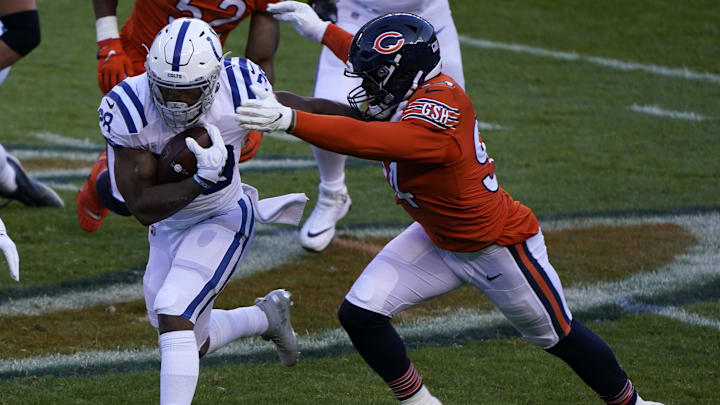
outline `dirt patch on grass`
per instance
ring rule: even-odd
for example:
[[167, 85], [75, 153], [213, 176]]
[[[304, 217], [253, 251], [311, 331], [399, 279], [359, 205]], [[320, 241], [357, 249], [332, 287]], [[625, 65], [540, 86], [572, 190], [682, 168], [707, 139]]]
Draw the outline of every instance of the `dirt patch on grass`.
[[[370, 239], [362, 240], [343, 238], [334, 241], [324, 253], [307, 256], [296, 262], [229, 284], [216, 302], [215, 308], [228, 308], [251, 305], [255, 297], [262, 296], [275, 288], [286, 288], [293, 293], [293, 325], [298, 333], [302, 333], [337, 327], [336, 312], [346, 293], [365, 266], [389, 239]], [[632, 273], [661, 267], [696, 243], [696, 238], [675, 224], [658, 224], [615, 227], [605, 226], [545, 233], [550, 259], [566, 287], [578, 284], [615, 280], [626, 277]], [[147, 324], [144, 302], [137, 301], [106, 307], [95, 307], [77, 311], [64, 311], [42, 316], [0, 318], [4, 326], [0, 331], [0, 358], [17, 358], [49, 353], [71, 353], [75, 351], [108, 348], [127, 348], [156, 345], [156, 332]], [[485, 297], [466, 285], [451, 293], [418, 306], [398, 315], [398, 320], [419, 319], [443, 314], [461, 307], [483, 309], [489, 309], [493, 306]]]

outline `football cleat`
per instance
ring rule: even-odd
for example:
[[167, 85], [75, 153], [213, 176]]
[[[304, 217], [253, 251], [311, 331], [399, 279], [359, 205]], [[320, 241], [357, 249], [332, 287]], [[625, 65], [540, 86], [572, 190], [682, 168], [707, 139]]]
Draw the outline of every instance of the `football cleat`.
[[15, 180], [18, 188], [12, 193], [0, 191], [0, 197], [19, 201], [26, 205], [34, 207], [50, 207], [61, 208], [65, 206], [64, 202], [54, 190], [36, 180], [30, 178], [17, 158], [8, 154], [7, 157], [7, 162], [15, 171]]
[[290, 300], [291, 293], [283, 289], [277, 289], [269, 293], [264, 297], [260, 298], [256, 298], [254, 304], [262, 310], [266, 314], [268, 321], [268, 328], [265, 333], [260, 336], [264, 339], [271, 341], [275, 344], [278, 355], [282, 363], [286, 366], [293, 366], [297, 361], [299, 356], [298, 343], [297, 337], [291, 325], [290, 318], [290, 308], [292, 304]]
[[637, 399], [635, 405], [663, 405], [662, 403], [650, 401], [647, 401], [643, 400], [638, 394]]
[[318, 200], [311, 214], [302, 227], [300, 233], [300, 242], [302, 247], [310, 251], [320, 252], [328, 246], [334, 237], [336, 223], [347, 214], [351, 206], [351, 200], [347, 192], [347, 188], [343, 186], [342, 190], [333, 192], [329, 190], [321, 183], [319, 186], [319, 193]]
[[102, 172], [108, 169], [107, 160], [107, 152], [103, 151], [98, 157], [92, 168], [90, 175], [85, 183], [76, 196], [77, 212], [78, 220], [81, 228], [87, 232], [94, 232], [98, 230], [109, 213], [109, 209], [104, 206], [99, 199], [96, 188], [97, 179]]

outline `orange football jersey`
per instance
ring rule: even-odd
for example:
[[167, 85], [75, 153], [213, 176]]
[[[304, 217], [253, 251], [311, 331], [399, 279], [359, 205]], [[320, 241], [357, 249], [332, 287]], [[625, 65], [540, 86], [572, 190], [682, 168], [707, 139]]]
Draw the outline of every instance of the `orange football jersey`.
[[529, 208], [516, 201], [498, 185], [493, 159], [489, 157], [478, 130], [472, 103], [464, 91], [448, 76], [442, 74], [425, 83], [411, 96], [403, 110], [395, 115], [395, 122], [379, 121], [365, 122], [346, 117], [318, 115], [298, 111], [296, 125], [291, 133], [322, 148], [357, 157], [382, 161], [384, 174], [389, 185], [396, 192], [396, 200], [414, 220], [420, 223], [437, 246], [450, 251], [463, 252], [477, 251], [492, 244], [509, 245], [520, 243], [538, 232], [538, 221]]
[[229, 33], [246, 17], [258, 11], [265, 11], [268, 3], [273, 3], [278, 0], [136, 0], [131, 15], [123, 27], [120, 34], [124, 50], [131, 59], [137, 74], [144, 72], [144, 63], [147, 52], [144, 48], [143, 44], [149, 48], [156, 35], [163, 27], [176, 18], [187, 17], [199, 18], [209, 23], [218, 34], [223, 45]]

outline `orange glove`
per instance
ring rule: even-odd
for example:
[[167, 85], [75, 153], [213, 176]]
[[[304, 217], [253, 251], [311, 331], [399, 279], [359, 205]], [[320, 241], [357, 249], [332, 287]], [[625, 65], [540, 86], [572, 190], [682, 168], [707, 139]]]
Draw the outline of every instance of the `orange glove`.
[[263, 134], [261, 131], [251, 131], [250, 130], [243, 141], [243, 148], [240, 155], [239, 162], [243, 162], [248, 160], [254, 157], [259, 148], [261, 139]]
[[97, 56], [98, 60], [97, 74], [99, 87], [103, 94], [107, 94], [112, 88], [127, 77], [134, 76], [131, 59], [124, 53], [120, 38], [110, 38], [98, 42], [98, 52]]

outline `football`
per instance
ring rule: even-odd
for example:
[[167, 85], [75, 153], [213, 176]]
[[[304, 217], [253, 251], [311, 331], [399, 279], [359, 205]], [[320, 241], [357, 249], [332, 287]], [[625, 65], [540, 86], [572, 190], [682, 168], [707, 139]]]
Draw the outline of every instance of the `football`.
[[205, 148], [211, 146], [211, 140], [206, 129], [202, 127], [191, 127], [173, 137], [164, 147], [158, 159], [157, 176], [157, 180], [158, 184], [172, 183], [180, 181], [196, 173], [197, 169], [197, 162], [194, 154], [186, 147], [185, 138], [190, 137], [196, 140], [199, 145]]

